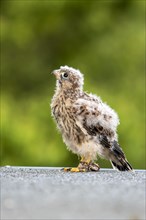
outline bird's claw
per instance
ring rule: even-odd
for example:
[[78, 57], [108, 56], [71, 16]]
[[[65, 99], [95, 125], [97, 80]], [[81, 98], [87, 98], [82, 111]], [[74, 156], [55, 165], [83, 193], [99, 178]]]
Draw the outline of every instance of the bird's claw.
[[95, 172], [99, 171], [100, 168], [98, 164], [91, 162], [88, 163], [84, 161], [81, 161], [78, 166], [79, 167], [69, 168], [63, 168], [62, 170], [66, 172], [84, 172], [97, 171]]
[[78, 167], [81, 169], [85, 169], [87, 172], [90, 171], [97, 171], [95, 172], [99, 171], [100, 168], [98, 164], [95, 163], [90, 161], [89, 163], [85, 162], [86, 161], [82, 161], [80, 162]]
[[100, 170], [100, 166], [96, 163], [93, 163], [93, 162], [89, 164], [89, 171], [96, 171], [96, 172]]
[[63, 171], [70, 172], [68, 171], [73, 172], [85, 172], [87, 170], [77, 167], [73, 167], [75, 168], [63, 168]]

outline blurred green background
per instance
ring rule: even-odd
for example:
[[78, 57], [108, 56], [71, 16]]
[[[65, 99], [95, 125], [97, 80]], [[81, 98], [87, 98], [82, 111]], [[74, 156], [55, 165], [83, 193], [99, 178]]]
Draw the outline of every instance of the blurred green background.
[[[145, 6], [145, 2], [141, 0], [137, 1], [128, 0], [86, 1], [71, 1], [67, 0], [55, 1], [23, 0], [19, 1], [11, 0], [1, 0], [1, 124], [2, 132], [1, 136], [3, 146], [1, 152], [1, 165], [54, 166], [74, 166], [78, 164], [78, 157], [67, 150], [51, 116], [50, 105], [51, 99], [54, 93], [55, 85], [55, 78], [49, 73], [63, 65], [67, 65], [79, 69], [85, 75], [85, 91], [97, 94], [106, 102], [118, 112], [121, 122], [118, 130], [119, 136], [119, 141], [129, 161], [133, 167], [141, 169], [145, 168], [144, 123], [144, 68], [145, 60], [144, 56]], [[99, 159], [100, 167], [111, 167], [110, 163], [104, 160]]]

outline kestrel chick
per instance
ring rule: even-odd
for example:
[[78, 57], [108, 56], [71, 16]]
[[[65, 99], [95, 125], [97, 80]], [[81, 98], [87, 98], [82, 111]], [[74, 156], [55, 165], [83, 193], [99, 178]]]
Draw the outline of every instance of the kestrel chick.
[[57, 124], [58, 128], [62, 134], [63, 140], [67, 146], [69, 150], [81, 157], [81, 160], [77, 168], [64, 168], [64, 170], [69, 171], [75, 172], [84, 171], [99, 171], [99, 165], [95, 161], [97, 158], [97, 154], [103, 158], [109, 160], [114, 168], [120, 171], [128, 171], [133, 170], [131, 166], [128, 162], [118, 142], [117, 132], [117, 127], [119, 123], [119, 119], [117, 113], [106, 104], [102, 102], [100, 98], [94, 95], [85, 93], [83, 90], [83, 84], [84, 80], [83, 76], [80, 71], [70, 67], [66, 66], [61, 66], [59, 70], [54, 70], [53, 73], [56, 77], [56, 88], [55, 93], [52, 100], [51, 106], [52, 114]]

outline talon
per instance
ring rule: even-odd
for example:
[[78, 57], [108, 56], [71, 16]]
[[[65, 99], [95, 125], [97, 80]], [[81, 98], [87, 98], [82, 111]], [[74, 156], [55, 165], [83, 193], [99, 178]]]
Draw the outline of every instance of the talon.
[[74, 172], [80, 172], [79, 168], [71, 168], [71, 170], [69, 171]]
[[79, 167], [67, 168], [69, 167], [61, 169], [66, 172], [87, 172], [94, 171], [96, 172], [100, 170], [100, 168], [98, 164], [88, 160], [89, 161], [85, 161], [81, 160], [78, 166]]
[[85, 160], [81, 160], [78, 166], [79, 169], [83, 169], [87, 172], [92, 171], [97, 171], [95, 172], [99, 171], [100, 168], [99, 165], [93, 162], [88, 160], [89, 161]]
[[78, 167], [74, 167], [76, 168], [63, 168], [62, 170], [66, 172], [70, 172], [68, 171], [73, 172], [86, 172], [86, 170]]
[[90, 172], [91, 171], [99, 171], [100, 169], [99, 165], [96, 163], [90, 163], [88, 168]]
[[71, 168], [71, 170], [69, 171], [74, 172], [86, 172], [86, 170], [78, 167], [76, 168]]
[[86, 162], [81, 161], [78, 166], [78, 167], [80, 170], [84, 170], [84, 172], [85, 172], [89, 171], [89, 167], [88, 169], [89, 164]]
[[71, 170], [71, 168], [67, 168], [69, 167], [61, 169], [62, 170], [67, 172]]

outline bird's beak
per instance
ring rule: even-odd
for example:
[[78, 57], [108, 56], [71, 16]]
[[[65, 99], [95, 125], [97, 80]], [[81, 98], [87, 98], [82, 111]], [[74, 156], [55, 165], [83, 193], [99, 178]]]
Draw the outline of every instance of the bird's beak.
[[59, 80], [60, 76], [59, 70], [55, 70], [52, 72], [53, 76], [54, 74], [57, 80], [58, 78]]

